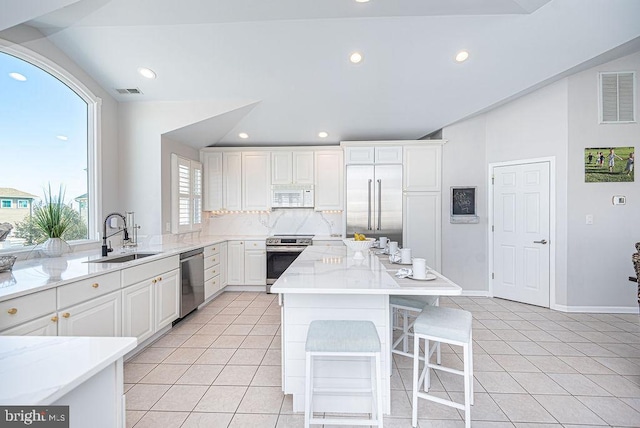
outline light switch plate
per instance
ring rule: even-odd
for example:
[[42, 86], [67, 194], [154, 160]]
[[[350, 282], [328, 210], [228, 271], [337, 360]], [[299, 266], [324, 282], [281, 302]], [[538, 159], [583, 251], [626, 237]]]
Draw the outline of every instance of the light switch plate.
[[613, 195], [612, 201], [613, 205], [625, 205], [626, 203], [626, 197], [622, 195], [615, 195], [614, 197]]
[[586, 216], [586, 224], [588, 225], [592, 225], [593, 223], [593, 215], [589, 214], [587, 215]]

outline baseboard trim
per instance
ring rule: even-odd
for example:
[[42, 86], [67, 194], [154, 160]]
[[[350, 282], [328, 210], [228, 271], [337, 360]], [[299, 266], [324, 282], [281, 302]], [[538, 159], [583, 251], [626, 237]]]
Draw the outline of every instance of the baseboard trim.
[[266, 286], [244, 285], [228, 285], [222, 290], [227, 291], [239, 291], [260, 292], [264, 292], [266, 295]]
[[551, 306], [551, 309], [563, 312], [572, 313], [606, 313], [629, 314], [636, 314], [640, 311], [637, 306], [629, 307], [622, 307], [600, 306], [569, 306], [556, 304]]
[[488, 290], [463, 290], [462, 292], [462, 296], [471, 297], [490, 297]]
[[172, 329], [172, 325], [169, 324], [141, 343], [140, 343], [131, 351], [124, 356], [124, 360], [125, 362], [131, 359], [144, 350], [150, 345], [154, 342], [161, 338], [161, 337]]

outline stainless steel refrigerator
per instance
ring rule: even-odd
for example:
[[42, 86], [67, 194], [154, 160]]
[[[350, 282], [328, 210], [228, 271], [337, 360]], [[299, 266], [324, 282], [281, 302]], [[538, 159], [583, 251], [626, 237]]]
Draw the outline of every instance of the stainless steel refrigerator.
[[378, 238], [385, 235], [389, 240], [398, 242], [402, 247], [402, 165], [348, 165], [346, 169], [346, 231], [347, 237], [353, 237], [353, 233], [363, 233], [368, 237]]

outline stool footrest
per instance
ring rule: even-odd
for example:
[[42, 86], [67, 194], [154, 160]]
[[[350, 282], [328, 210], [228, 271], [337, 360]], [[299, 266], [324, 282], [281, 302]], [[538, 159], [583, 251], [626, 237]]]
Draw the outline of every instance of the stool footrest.
[[310, 425], [314, 424], [333, 425], [346, 425], [369, 426], [378, 426], [382, 427], [382, 423], [380, 423], [376, 420], [372, 419], [366, 419], [336, 418], [313, 418], [309, 420]]
[[336, 395], [345, 395], [366, 394], [364, 393], [370, 394], [373, 392], [371, 388], [339, 388], [341, 389], [335, 388], [314, 388], [313, 393], [325, 394], [340, 393]]
[[459, 375], [464, 376], [464, 371], [459, 370], [439, 365], [431, 363], [427, 363], [428, 367], [434, 369], [443, 371]]
[[418, 392], [418, 397], [432, 401], [441, 404], [457, 408], [461, 410], [465, 410], [465, 406], [463, 404], [448, 400], [422, 392]]

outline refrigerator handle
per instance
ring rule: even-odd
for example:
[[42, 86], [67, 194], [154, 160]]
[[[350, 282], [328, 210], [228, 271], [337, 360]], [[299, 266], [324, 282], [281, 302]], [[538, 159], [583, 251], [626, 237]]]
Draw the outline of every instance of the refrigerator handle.
[[381, 192], [381, 179], [377, 179], [378, 185], [378, 212], [377, 219], [378, 221], [377, 230], [381, 230], [381, 199], [382, 201]]
[[372, 220], [371, 198], [372, 188], [372, 181], [370, 178], [368, 181], [368, 200], [367, 198], [368, 206], [368, 229], [366, 230], [372, 230], [371, 220]]

